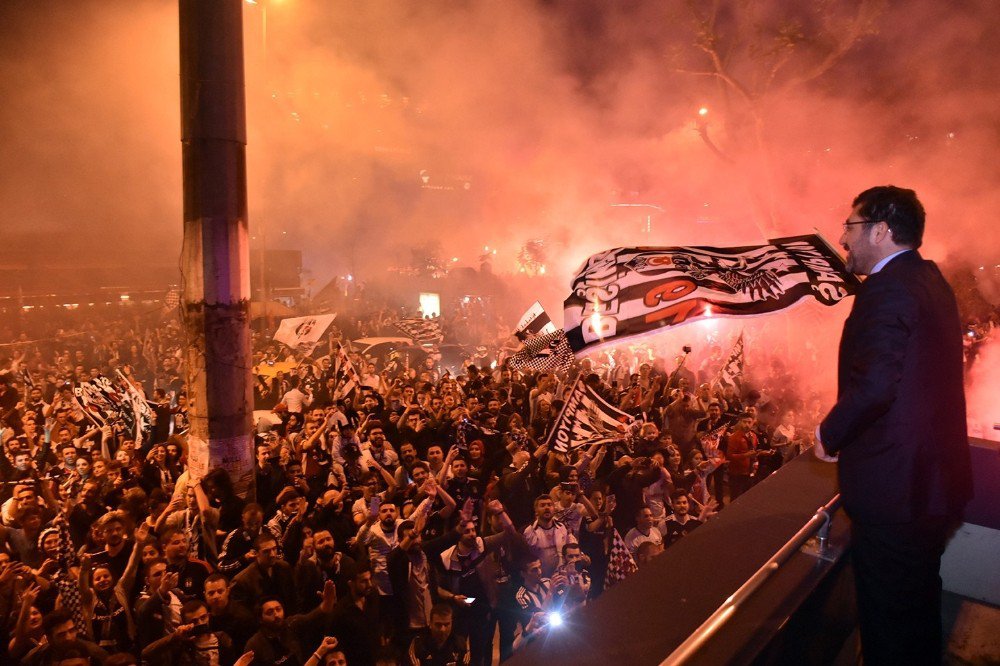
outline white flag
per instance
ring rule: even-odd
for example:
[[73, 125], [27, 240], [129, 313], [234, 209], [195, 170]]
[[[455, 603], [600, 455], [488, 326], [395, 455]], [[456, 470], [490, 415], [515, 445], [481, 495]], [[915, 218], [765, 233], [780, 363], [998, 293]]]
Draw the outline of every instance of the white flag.
[[272, 339], [280, 342], [305, 355], [311, 354], [334, 319], [336, 314], [327, 314], [283, 319]]
[[556, 328], [540, 303], [536, 300], [529, 309], [522, 316], [515, 330], [515, 336], [522, 341], [538, 336], [556, 332]]

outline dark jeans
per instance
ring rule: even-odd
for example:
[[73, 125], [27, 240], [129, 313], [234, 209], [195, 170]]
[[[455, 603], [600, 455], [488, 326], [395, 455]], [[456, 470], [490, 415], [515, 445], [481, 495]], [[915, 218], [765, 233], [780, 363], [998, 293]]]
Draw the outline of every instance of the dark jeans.
[[458, 609], [454, 616], [454, 629], [455, 634], [466, 637], [469, 643], [470, 659], [470, 666], [489, 666], [492, 661], [493, 633], [495, 626], [492, 607], [484, 599], [479, 599], [470, 607]]
[[728, 465], [724, 464], [720, 466], [708, 476], [707, 483], [711, 486], [712, 492], [720, 509], [725, 503], [724, 493], [725, 489], [725, 478]]
[[731, 473], [729, 475], [730, 500], [734, 501], [751, 487], [751, 477], [748, 475], [735, 474]]
[[863, 657], [865, 666], [908, 664], [940, 664], [942, 659], [941, 580], [939, 573], [940, 560], [953, 525], [951, 521], [936, 517], [909, 523], [893, 525], [866, 525], [855, 522], [852, 526], [852, 560], [854, 569]]

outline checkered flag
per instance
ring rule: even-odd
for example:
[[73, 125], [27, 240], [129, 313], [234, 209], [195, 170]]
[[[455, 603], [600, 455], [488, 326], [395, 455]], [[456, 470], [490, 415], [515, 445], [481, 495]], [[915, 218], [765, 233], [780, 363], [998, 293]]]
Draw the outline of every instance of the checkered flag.
[[508, 362], [511, 369], [525, 371], [540, 371], [551, 372], [564, 370], [570, 367], [575, 359], [563, 329], [559, 329], [554, 332], [538, 336], [525, 341], [523, 348], [512, 356]]
[[638, 567], [623, 540], [618, 530], [614, 528], [612, 545], [608, 560], [607, 571], [605, 581], [605, 590], [624, 579], [638, 570]]
[[403, 319], [395, 322], [395, 326], [405, 333], [409, 337], [410, 337], [419, 345], [432, 345], [441, 343], [444, 337], [438, 318], [431, 319], [411, 318], [409, 319]]

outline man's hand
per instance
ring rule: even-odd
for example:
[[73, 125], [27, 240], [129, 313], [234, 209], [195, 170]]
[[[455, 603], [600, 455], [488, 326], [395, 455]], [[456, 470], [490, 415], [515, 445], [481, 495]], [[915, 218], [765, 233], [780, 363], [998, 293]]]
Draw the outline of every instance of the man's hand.
[[306, 537], [303, 541], [299, 557], [299, 562], [304, 562], [309, 560], [315, 552], [314, 543], [313, 539], [310, 537]]
[[718, 506], [718, 502], [712, 497], [710, 497], [701, 508], [699, 512], [698, 519], [699, 521], [703, 522], [707, 519], [717, 514]]
[[41, 591], [41, 587], [36, 584], [31, 584], [26, 588], [22, 594], [22, 605], [26, 608], [33, 606]]
[[160, 596], [165, 599], [167, 598], [171, 590], [175, 589], [179, 581], [179, 577], [178, 573], [166, 572], [162, 575], [159, 591]]
[[464, 501], [461, 511], [460, 509], [460, 517], [462, 522], [468, 522], [473, 520], [474, 504], [472, 498], [469, 498]]
[[16, 577], [22, 574], [30, 574], [30, 568], [22, 563], [16, 562], [9, 562], [0, 573], [0, 584], [4, 584], [12, 580]]
[[316, 653], [319, 656], [323, 657], [330, 652], [336, 649], [338, 642], [337, 638], [332, 636], [326, 636], [323, 640], [319, 647], [317, 648]]
[[137, 543], [143, 544], [150, 540], [150, 527], [146, 522], [142, 522], [136, 529], [134, 533], [134, 537]]
[[820, 437], [820, 431], [818, 426], [816, 429], [815, 438], [814, 453], [817, 458], [825, 462], [837, 462], [838, 458], [838, 455], [829, 455], [823, 446]]
[[248, 651], [241, 656], [234, 662], [233, 666], [250, 666], [254, 659], [254, 651]]
[[46, 579], [50, 578], [58, 572], [59, 568], [59, 564], [56, 560], [50, 559], [46, 559], [42, 564], [38, 570], [38, 574]]
[[[324, 585], [321, 595], [322, 599], [320, 605], [322, 612], [327, 613], [332, 613], [334, 609], [337, 599], [336, 587], [332, 580], [327, 580]], [[332, 640], [336, 643], [336, 638]]]
[[184, 624], [176, 627], [173, 636], [180, 640], [184, 640], [189, 638], [189, 634], [193, 629], [195, 625], [193, 624]]

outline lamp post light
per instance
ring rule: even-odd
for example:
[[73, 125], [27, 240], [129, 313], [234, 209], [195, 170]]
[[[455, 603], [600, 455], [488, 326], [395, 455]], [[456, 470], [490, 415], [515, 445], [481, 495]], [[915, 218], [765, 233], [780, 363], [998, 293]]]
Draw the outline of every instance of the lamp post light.
[[[655, 204], [645, 203], [612, 203], [611, 207], [632, 208], [646, 208], [653, 209], [659, 212], [663, 212], [665, 210], [660, 206]], [[645, 231], [647, 235], [647, 240], [651, 232], [651, 214], [646, 214], [645, 218]]]

